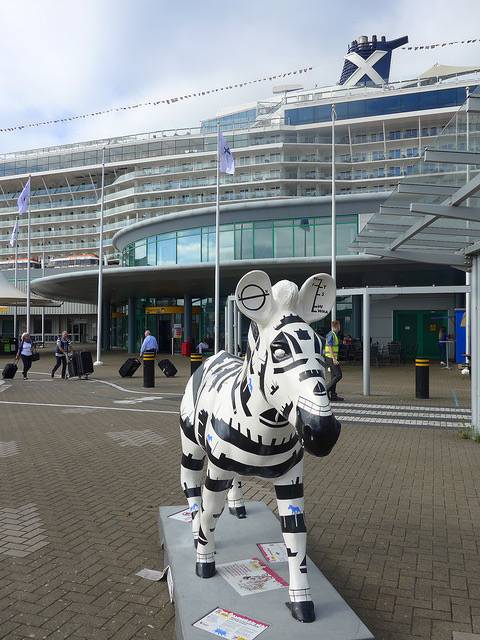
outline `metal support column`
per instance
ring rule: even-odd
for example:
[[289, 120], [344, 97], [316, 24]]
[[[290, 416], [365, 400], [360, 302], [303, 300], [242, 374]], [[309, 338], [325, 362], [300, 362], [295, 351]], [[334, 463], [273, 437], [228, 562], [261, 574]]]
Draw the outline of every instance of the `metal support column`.
[[471, 334], [470, 364], [471, 368], [471, 396], [472, 426], [477, 432], [480, 428], [479, 417], [480, 419], [480, 383], [479, 358], [480, 354], [479, 350], [480, 344], [479, 330], [480, 312], [479, 306], [480, 294], [480, 255], [472, 255], [471, 286], [471, 325], [472, 329]]
[[183, 324], [184, 322], [183, 331], [184, 341], [187, 342], [193, 337], [192, 324], [192, 294], [184, 294], [184, 313]]
[[102, 347], [105, 351], [110, 351], [111, 345], [111, 341], [110, 337], [111, 333], [111, 323], [110, 304], [110, 300], [103, 300], [102, 305], [102, 331], [101, 338], [98, 335], [97, 339], [101, 339]]
[[226, 312], [226, 322], [227, 340], [226, 349], [229, 353], [233, 354], [234, 336], [234, 308], [235, 302], [232, 296], [227, 299]]
[[363, 295], [363, 392], [364, 396], [370, 396], [370, 294], [365, 291]]
[[239, 317], [238, 316], [238, 311], [235, 301], [233, 304], [233, 354], [238, 356], [238, 346], [239, 342], [238, 337], [239, 333], [238, 328]]
[[[352, 295], [352, 317], [351, 334], [353, 338], [360, 338], [362, 334], [362, 300], [360, 295]], [[345, 326], [344, 331], [345, 333]]]
[[128, 316], [127, 323], [128, 321], [127, 332], [127, 349], [128, 353], [136, 353], [137, 351], [136, 337], [135, 333], [136, 323], [136, 298], [130, 297], [128, 300]]

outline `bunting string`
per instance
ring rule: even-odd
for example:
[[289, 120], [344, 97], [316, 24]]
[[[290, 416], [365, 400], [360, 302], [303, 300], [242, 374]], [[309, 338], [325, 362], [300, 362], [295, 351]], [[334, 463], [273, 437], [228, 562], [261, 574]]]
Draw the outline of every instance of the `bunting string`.
[[470, 44], [480, 42], [480, 39], [469, 39], [471, 40], [466, 40], [451, 42], [440, 43], [427, 45], [415, 46], [406, 46], [400, 48], [403, 50], [415, 51], [420, 50], [431, 49], [448, 46], [459, 44]]
[[160, 104], [165, 104], [169, 105], [182, 101], [203, 96], [246, 86], [258, 83], [280, 79], [299, 74], [307, 73], [313, 70], [313, 66], [293, 71], [235, 84], [213, 89], [206, 90], [181, 96], [168, 98], [122, 107], [116, 107], [96, 112], [81, 115], [77, 115], [40, 122], [19, 125], [11, 127], [0, 128], [0, 132], [10, 132], [17, 131], [33, 127], [37, 127], [77, 120], [101, 116], [109, 113], [126, 111], [149, 106], [156, 106]]

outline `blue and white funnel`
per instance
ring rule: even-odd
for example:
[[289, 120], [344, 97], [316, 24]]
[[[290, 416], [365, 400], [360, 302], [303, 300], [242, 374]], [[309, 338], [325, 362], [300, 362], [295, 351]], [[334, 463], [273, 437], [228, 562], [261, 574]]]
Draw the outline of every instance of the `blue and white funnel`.
[[369, 85], [378, 86], [389, 82], [389, 78], [392, 50], [408, 42], [408, 35], [388, 42], [384, 35], [379, 42], [374, 34], [370, 42], [366, 36], [362, 36], [357, 40], [353, 41], [345, 57], [345, 61], [340, 80], [340, 85], [350, 86]]

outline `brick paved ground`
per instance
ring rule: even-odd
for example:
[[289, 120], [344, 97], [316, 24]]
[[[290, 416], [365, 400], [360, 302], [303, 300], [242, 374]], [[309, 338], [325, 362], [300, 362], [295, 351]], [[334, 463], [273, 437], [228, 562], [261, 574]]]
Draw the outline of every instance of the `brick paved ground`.
[[[174, 358], [180, 373], [173, 379], [165, 379], [157, 368], [156, 389], [143, 389], [141, 371], [132, 379], [120, 379], [117, 369], [127, 356], [117, 351], [102, 355], [105, 365], [97, 368], [90, 381], [50, 379], [49, 372], [55, 356], [46, 350], [25, 383], [19, 376], [0, 385], [0, 637], [10, 640], [50, 638], [174, 640], [174, 612], [164, 582], [151, 582], [134, 574], [143, 568], [163, 569], [163, 556], [157, 533], [157, 506], [185, 503], [179, 484], [178, 404], [189, 374], [189, 360]], [[366, 402], [377, 419], [364, 423], [343, 421], [342, 437], [330, 457], [321, 460], [306, 456], [306, 505], [309, 555], [379, 640], [427, 639], [470, 640], [480, 635], [479, 491], [480, 444], [459, 438], [456, 428], [469, 405], [469, 380], [454, 369], [447, 371], [431, 364], [431, 400], [415, 400], [413, 364], [372, 369], [372, 396], [363, 398], [361, 366], [346, 366], [338, 390], [361, 417]], [[387, 420], [394, 407], [439, 407], [416, 427]], [[247, 500], [264, 500], [275, 511], [274, 495], [270, 484], [252, 479], [245, 483]], [[437, 416], [448, 412], [451, 420], [447, 428], [435, 428]], [[0, 357], [1, 369], [8, 360]]]

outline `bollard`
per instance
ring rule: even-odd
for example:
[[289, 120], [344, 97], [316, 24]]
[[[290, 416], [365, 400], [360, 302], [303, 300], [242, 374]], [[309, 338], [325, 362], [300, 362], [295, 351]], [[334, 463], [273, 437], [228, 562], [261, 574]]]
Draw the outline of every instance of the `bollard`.
[[429, 359], [425, 358], [415, 358], [415, 397], [421, 399], [429, 399]]
[[200, 367], [203, 361], [203, 357], [202, 354], [192, 353], [190, 357], [191, 359], [191, 375]]
[[143, 355], [143, 388], [150, 388], [155, 387], [155, 351], [146, 351]]

